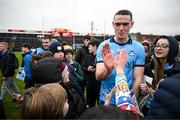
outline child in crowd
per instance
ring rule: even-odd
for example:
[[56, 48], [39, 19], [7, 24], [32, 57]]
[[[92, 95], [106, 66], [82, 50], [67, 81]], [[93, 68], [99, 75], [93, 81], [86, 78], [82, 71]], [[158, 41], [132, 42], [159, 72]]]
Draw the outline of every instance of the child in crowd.
[[66, 91], [60, 84], [56, 83], [51, 83], [53, 84], [45, 84], [38, 88], [30, 88], [25, 91], [22, 102], [21, 109], [22, 118], [25, 119], [61, 119], [65, 117], [68, 111], [69, 107], [67, 95]]

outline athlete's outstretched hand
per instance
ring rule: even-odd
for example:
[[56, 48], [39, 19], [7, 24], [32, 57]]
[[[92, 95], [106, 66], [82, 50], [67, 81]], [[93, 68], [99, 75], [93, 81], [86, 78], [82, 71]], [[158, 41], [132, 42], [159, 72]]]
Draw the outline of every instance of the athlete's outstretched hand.
[[110, 49], [109, 45], [107, 44], [106, 43], [103, 47], [102, 51], [101, 52], [103, 59], [103, 60], [105, 67], [109, 70], [107, 71], [112, 71], [113, 67], [113, 64], [114, 58]]

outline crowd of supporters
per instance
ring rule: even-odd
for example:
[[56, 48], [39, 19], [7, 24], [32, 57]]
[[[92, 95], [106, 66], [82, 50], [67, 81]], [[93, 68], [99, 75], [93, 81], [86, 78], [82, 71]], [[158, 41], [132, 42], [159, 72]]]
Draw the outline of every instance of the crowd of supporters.
[[97, 40], [88, 35], [83, 38], [84, 45], [76, 53], [71, 46], [58, 41], [53, 41], [48, 37], [44, 37], [42, 40], [42, 46], [32, 51], [28, 43], [24, 43], [21, 48], [22, 54], [22, 65], [18, 65], [24, 68], [25, 75], [24, 80], [24, 86], [25, 92], [21, 95], [17, 86], [13, 78], [15, 74], [15, 62], [16, 56], [11, 50], [10, 52], [8, 43], [4, 42], [0, 42], [0, 67], [2, 74], [2, 88], [0, 100], [0, 118], [7, 118], [4, 114], [3, 101], [8, 90], [12, 97], [20, 105], [22, 118], [25, 119], [143, 119], [176, 119], [180, 118], [180, 107], [179, 100], [180, 90], [178, 86], [180, 76], [179, 41], [179, 36], [160, 36], [152, 45], [149, 41], [145, 40], [141, 43], [127, 35], [134, 24], [132, 14], [129, 10], [119, 10], [114, 16], [113, 21], [113, 25], [115, 32], [115, 36], [101, 43]]

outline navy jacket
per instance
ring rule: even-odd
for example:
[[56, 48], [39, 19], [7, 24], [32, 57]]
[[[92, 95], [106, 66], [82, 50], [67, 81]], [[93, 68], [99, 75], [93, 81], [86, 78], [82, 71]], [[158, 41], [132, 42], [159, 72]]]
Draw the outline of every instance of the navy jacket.
[[151, 108], [148, 115], [147, 119], [180, 119], [180, 73], [171, 77], [166, 78], [165, 80], [160, 83], [157, 91], [154, 97], [154, 100]]

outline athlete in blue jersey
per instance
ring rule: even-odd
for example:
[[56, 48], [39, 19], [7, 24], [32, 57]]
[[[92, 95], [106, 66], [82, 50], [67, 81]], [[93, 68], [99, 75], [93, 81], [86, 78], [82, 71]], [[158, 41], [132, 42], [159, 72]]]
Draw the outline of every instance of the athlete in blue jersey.
[[[113, 61], [118, 51], [122, 49], [126, 49], [127, 53], [127, 57], [128, 59], [125, 68], [125, 74], [127, 77], [127, 81], [129, 86], [129, 90], [134, 89], [136, 96], [137, 97], [138, 97], [140, 86], [141, 81], [143, 77], [145, 58], [144, 47], [142, 46], [140, 42], [131, 39], [128, 35], [134, 23], [132, 20], [132, 13], [128, 10], [120, 10], [115, 14], [114, 19], [112, 23], [115, 31], [115, 37], [102, 42], [98, 48], [97, 53], [96, 75], [96, 79], [103, 82], [101, 83], [100, 98], [100, 103], [104, 103], [105, 98], [104, 93], [104, 89], [109, 93], [115, 85], [115, 79], [116, 73], [113, 66]], [[111, 100], [110, 103], [115, 105], [115, 95], [114, 94]], [[109, 56], [104, 57], [104, 54], [108, 54], [106, 53], [111, 53], [107, 55]]]

